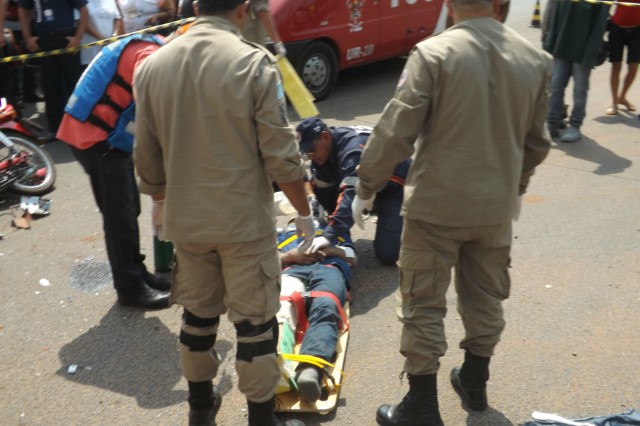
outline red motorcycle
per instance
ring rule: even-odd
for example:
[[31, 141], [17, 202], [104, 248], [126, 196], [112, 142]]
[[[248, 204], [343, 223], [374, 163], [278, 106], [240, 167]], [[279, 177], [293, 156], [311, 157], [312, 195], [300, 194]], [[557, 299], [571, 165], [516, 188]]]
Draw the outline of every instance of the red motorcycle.
[[0, 191], [10, 189], [16, 192], [28, 195], [39, 195], [48, 192], [55, 183], [56, 173], [54, 162], [48, 153], [37, 144], [37, 137], [29, 127], [38, 128], [37, 124], [18, 117], [17, 113], [13, 106], [7, 103], [5, 98], [0, 98]]

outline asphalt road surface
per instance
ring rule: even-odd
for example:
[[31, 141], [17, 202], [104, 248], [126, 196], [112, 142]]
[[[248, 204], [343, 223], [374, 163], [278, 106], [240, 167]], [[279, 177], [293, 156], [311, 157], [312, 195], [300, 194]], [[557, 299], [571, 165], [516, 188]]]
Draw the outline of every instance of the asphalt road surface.
[[[450, 345], [439, 374], [439, 396], [442, 415], [446, 425], [517, 425], [529, 420], [534, 409], [576, 418], [614, 413], [640, 407], [640, 161], [640, 122], [636, 113], [623, 112], [614, 118], [603, 114], [609, 103], [609, 63], [593, 71], [583, 141], [573, 144], [554, 144], [549, 157], [535, 174], [514, 232], [511, 297], [505, 303], [507, 327], [492, 363], [488, 391], [490, 407], [485, 413], [466, 413], [448, 382], [448, 372], [464, 358], [457, 345], [464, 334], [453, 289], [449, 292], [449, 311], [445, 324]], [[52, 200], [51, 215], [34, 220], [30, 230], [12, 229], [10, 207], [18, 200], [13, 193], [0, 193], [0, 307], [0, 425], [183, 425], [187, 424], [186, 383], [179, 372], [176, 346], [181, 310], [174, 307], [157, 313], [119, 307], [110, 280], [100, 221], [87, 179], [65, 145], [57, 142], [45, 146], [57, 162], [58, 178], [55, 190], [46, 196]], [[399, 381], [403, 360], [398, 351], [401, 326], [394, 314], [394, 292], [399, 284], [397, 268], [381, 266], [374, 258], [371, 242], [375, 224], [368, 222], [365, 231], [353, 231], [361, 261], [354, 273], [351, 312], [351, 334], [346, 363], [347, 375], [336, 410], [326, 415], [299, 415], [307, 424], [374, 425], [376, 408], [382, 403], [398, 403], [409, 388], [406, 380]], [[332, 125], [351, 124], [374, 125], [393, 91], [404, 62], [400, 58], [341, 73], [336, 91], [318, 106], [322, 117]], [[217, 381], [225, 397], [218, 419], [218, 425], [246, 425], [245, 400], [237, 390], [234, 366], [234, 328], [224, 317], [215, 347], [224, 358]], [[530, 27], [535, 2], [515, 0], [507, 23], [537, 45], [541, 31]], [[141, 226], [143, 246], [153, 266], [149, 200], [144, 196]], [[631, 91], [630, 99], [640, 106], [640, 81]], [[68, 372], [71, 365], [78, 366], [74, 374]]]

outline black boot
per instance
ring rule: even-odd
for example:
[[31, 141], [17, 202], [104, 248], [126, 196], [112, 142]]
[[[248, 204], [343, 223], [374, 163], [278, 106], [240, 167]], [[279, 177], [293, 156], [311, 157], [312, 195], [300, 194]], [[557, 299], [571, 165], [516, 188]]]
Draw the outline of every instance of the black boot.
[[489, 367], [490, 357], [481, 357], [473, 354], [469, 351], [465, 351], [465, 360], [462, 366], [454, 368], [451, 373], [451, 382], [454, 389], [459, 395], [466, 406], [473, 410], [480, 411], [485, 410], [488, 406], [486, 391], [486, 383], [489, 378]]
[[145, 309], [163, 309], [169, 307], [169, 292], [164, 292], [156, 290], [150, 287], [142, 280], [138, 285], [133, 288], [124, 290], [125, 289], [118, 290], [118, 302], [123, 306], [127, 306]]
[[384, 405], [380, 406], [376, 414], [376, 419], [379, 425], [386, 426], [445, 426], [440, 416], [437, 395], [437, 377], [435, 373], [430, 375], [408, 375], [408, 378], [410, 387], [409, 391], [400, 404], [396, 405]]
[[189, 404], [190, 408], [189, 415], [189, 426], [215, 426], [215, 417], [221, 406], [222, 396], [218, 387], [213, 385], [211, 381], [199, 382], [194, 382], [188, 381], [189, 391]]
[[142, 273], [142, 277], [144, 282], [150, 287], [156, 290], [163, 291], [169, 291], [171, 288], [171, 280], [165, 277], [156, 275], [144, 269]]
[[252, 402], [248, 400], [248, 414], [249, 426], [304, 426], [304, 423], [296, 419], [280, 420], [276, 418], [274, 414], [275, 402], [275, 397], [266, 402], [260, 403]]

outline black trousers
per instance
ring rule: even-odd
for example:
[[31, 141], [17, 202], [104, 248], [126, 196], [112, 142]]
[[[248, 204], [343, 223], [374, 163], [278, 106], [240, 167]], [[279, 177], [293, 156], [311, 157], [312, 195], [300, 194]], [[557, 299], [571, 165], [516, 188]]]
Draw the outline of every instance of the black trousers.
[[[46, 115], [48, 126], [50, 131], [56, 133], [62, 118], [64, 112], [64, 108], [81, 74], [81, 67], [80, 54], [76, 52], [72, 54], [63, 54], [44, 57], [39, 59], [39, 64], [41, 68], [42, 82], [42, 88], [45, 100], [46, 108]], [[69, 31], [62, 33], [49, 33], [43, 35], [39, 34], [38, 42], [42, 51], [46, 51], [63, 48], [67, 47], [68, 41], [65, 37], [74, 35], [74, 31]]]
[[143, 262], [145, 257], [140, 253], [139, 230], [137, 219], [140, 213], [140, 197], [134, 173], [134, 166], [131, 154], [113, 148], [104, 140], [85, 150], [72, 147], [73, 153], [89, 177], [95, 199], [103, 218], [103, 223], [107, 253], [111, 267], [116, 290], [125, 292], [139, 286], [142, 282], [142, 275], [146, 268]]

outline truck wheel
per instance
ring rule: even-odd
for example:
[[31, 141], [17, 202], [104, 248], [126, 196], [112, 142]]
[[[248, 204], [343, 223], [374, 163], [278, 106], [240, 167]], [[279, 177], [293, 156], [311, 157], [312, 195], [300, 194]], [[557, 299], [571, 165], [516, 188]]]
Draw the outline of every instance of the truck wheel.
[[338, 70], [336, 55], [334, 51], [327, 43], [318, 41], [312, 43], [303, 50], [298, 60], [296, 69], [305, 85], [317, 100], [321, 100], [327, 97], [334, 87], [336, 82]]

